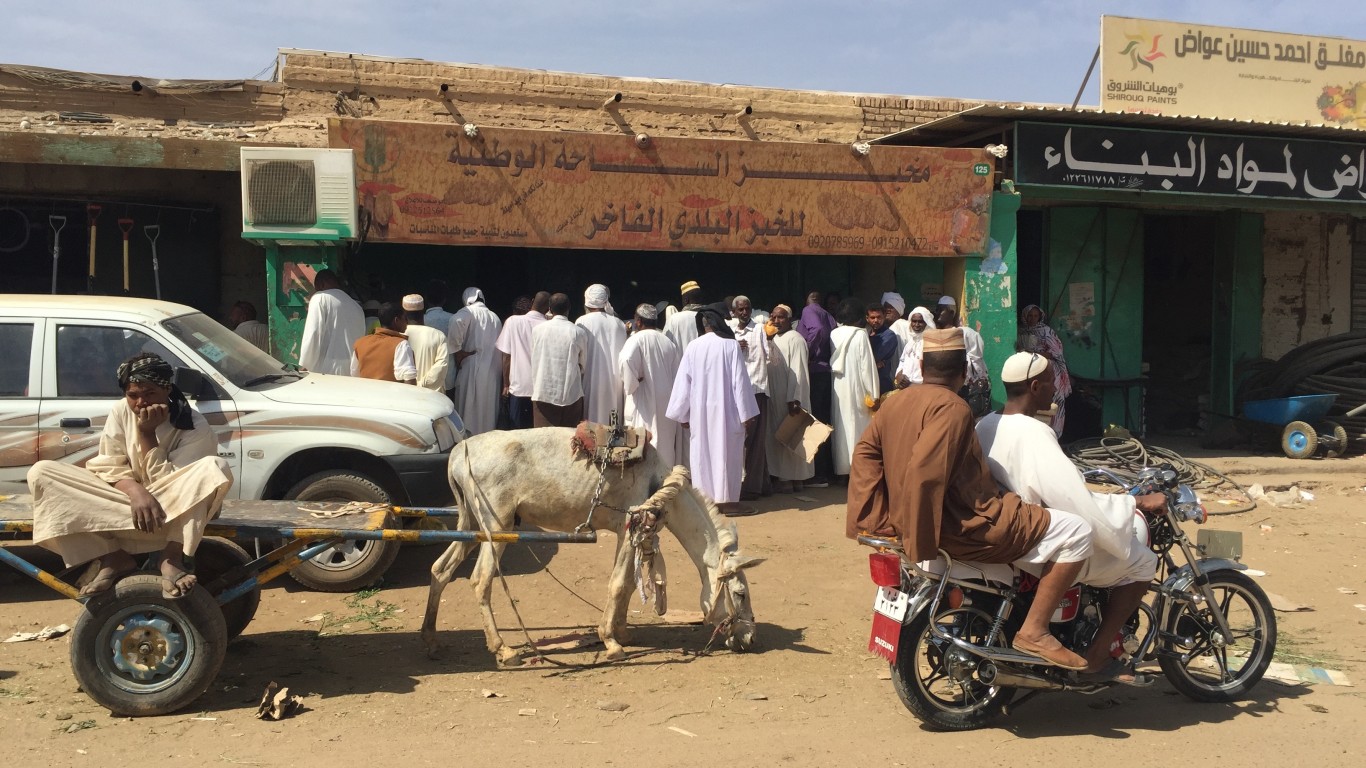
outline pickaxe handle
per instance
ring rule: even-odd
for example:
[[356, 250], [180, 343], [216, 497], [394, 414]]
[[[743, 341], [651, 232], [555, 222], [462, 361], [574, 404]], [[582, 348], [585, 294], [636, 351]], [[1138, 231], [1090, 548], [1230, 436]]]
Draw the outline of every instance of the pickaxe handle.
[[87, 216], [89, 227], [89, 250], [88, 273], [88, 290], [93, 291], [95, 286], [96, 264], [96, 242], [97, 229], [96, 225], [102, 208], [99, 204], [87, 204]]
[[117, 222], [122, 235], [123, 255], [123, 288], [125, 295], [130, 294], [130, 274], [129, 251], [129, 241], [131, 232], [134, 226], [134, 221], [130, 218], [119, 218]]

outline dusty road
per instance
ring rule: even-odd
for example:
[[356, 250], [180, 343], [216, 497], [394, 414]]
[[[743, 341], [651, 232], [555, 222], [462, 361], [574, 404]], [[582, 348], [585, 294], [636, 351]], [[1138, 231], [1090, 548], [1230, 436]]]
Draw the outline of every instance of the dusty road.
[[[950, 759], [962, 765], [1112, 764], [1117, 760], [1184, 764], [1219, 757], [1242, 765], [1361, 765], [1366, 699], [1366, 598], [1361, 559], [1366, 538], [1366, 460], [1228, 462], [1273, 485], [1299, 481], [1317, 497], [1303, 509], [1260, 508], [1250, 513], [1214, 517], [1210, 527], [1244, 531], [1246, 563], [1268, 573], [1259, 579], [1266, 589], [1313, 608], [1312, 612], [1279, 613], [1281, 660], [1340, 669], [1357, 687], [1262, 683], [1247, 701], [1228, 705], [1196, 704], [1177, 694], [1164, 680], [1147, 689], [1119, 689], [1093, 697], [1059, 693], [1038, 697], [996, 727], [964, 735], [925, 732], [895, 698], [883, 663], [865, 651], [872, 598], [864, 549], [842, 537], [843, 501], [837, 489], [808, 491], [817, 501], [765, 500], [759, 516], [738, 520], [743, 551], [768, 559], [750, 574], [761, 647], [758, 653], [692, 656], [708, 639], [699, 626], [661, 624], [633, 602], [635, 658], [616, 666], [568, 672], [536, 666], [499, 672], [485, 649], [467, 582], [457, 580], [447, 592], [441, 620], [447, 657], [433, 662], [422, 653], [417, 635], [425, 600], [426, 570], [439, 551], [430, 547], [407, 550], [380, 593], [367, 598], [306, 592], [286, 578], [267, 589], [257, 619], [231, 647], [219, 680], [191, 712], [139, 720], [112, 718], [78, 691], [68, 667], [69, 640], [0, 644], [0, 763], [9, 766], [216, 765], [429, 765], [452, 762], [547, 766], [658, 765], [910, 765]], [[553, 580], [551, 573], [588, 601], [601, 604], [611, 555], [610, 543], [510, 550], [505, 564], [520, 607], [537, 639], [593, 627], [598, 613]], [[15, 574], [0, 575], [0, 636], [75, 621], [76, 605]], [[254, 720], [255, 702], [272, 679], [306, 696], [304, 712], [280, 723]], [[697, 579], [675, 543], [668, 539], [672, 607], [695, 610]], [[590, 661], [592, 649], [557, 655], [562, 660]], [[506, 624], [512, 615], [500, 594], [494, 606]]]

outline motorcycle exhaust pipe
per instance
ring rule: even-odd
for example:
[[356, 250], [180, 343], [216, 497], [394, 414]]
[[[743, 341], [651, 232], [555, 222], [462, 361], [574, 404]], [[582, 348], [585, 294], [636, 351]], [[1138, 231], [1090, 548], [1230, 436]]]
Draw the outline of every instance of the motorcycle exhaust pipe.
[[1049, 679], [1041, 675], [1018, 668], [997, 664], [989, 660], [984, 660], [978, 665], [977, 676], [980, 681], [988, 685], [1037, 690], [1061, 691], [1067, 689], [1064, 685]]

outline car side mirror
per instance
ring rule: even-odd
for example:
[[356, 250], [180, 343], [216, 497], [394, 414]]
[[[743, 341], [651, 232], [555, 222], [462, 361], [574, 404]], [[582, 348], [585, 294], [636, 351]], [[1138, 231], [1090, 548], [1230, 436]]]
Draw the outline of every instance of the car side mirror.
[[182, 367], [175, 368], [174, 384], [191, 400], [214, 400], [218, 399], [215, 386], [199, 371], [194, 369]]

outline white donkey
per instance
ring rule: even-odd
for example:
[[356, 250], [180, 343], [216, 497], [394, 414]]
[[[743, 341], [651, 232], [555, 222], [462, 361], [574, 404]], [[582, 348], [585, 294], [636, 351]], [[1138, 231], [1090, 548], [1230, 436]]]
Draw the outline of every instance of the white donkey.
[[[509, 531], [517, 515], [525, 523], [549, 530], [570, 531], [585, 521], [601, 473], [589, 459], [573, 456], [570, 445], [575, 430], [567, 428], [543, 428], [530, 430], [489, 432], [468, 439], [452, 449], [447, 471], [459, 510], [458, 527], [463, 530]], [[720, 517], [713, 503], [685, 481], [681, 490], [664, 503], [660, 523], [674, 534], [698, 569], [701, 579], [700, 605], [708, 623], [719, 627], [730, 650], [748, 650], [755, 640], [755, 627], [744, 569], [760, 563], [740, 556], [736, 531]], [[609, 584], [609, 596], [598, 630], [609, 659], [623, 659], [627, 628], [627, 608], [635, 582], [635, 551], [626, 532], [627, 508], [641, 504], [663, 486], [671, 471], [651, 449], [641, 461], [624, 468], [608, 467], [599, 505], [591, 514], [591, 528], [617, 534], [615, 563]], [[453, 543], [432, 566], [432, 578], [422, 630], [423, 643], [431, 656], [440, 650], [435, 626], [441, 595], [459, 565], [477, 545], [481, 551], [472, 575], [472, 584], [483, 614], [487, 644], [501, 665], [520, 664], [520, 653], [502, 642], [490, 604], [496, 563], [506, 544]]]

